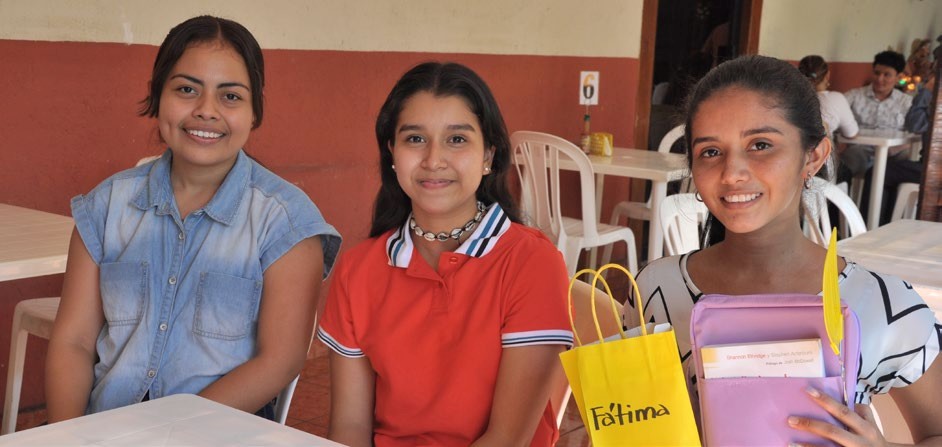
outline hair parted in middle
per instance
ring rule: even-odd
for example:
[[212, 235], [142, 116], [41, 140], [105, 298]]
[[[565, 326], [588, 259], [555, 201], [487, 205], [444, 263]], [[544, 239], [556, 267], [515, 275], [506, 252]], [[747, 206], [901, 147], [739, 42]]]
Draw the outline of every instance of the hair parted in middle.
[[381, 186], [375, 201], [369, 237], [375, 237], [403, 224], [412, 210], [411, 200], [400, 187], [393, 166], [393, 159], [390, 148], [393, 143], [400, 114], [406, 101], [418, 93], [427, 92], [439, 97], [456, 96], [462, 98], [473, 114], [477, 117], [483, 137], [485, 148], [492, 148], [493, 152], [489, 175], [484, 175], [476, 193], [477, 199], [487, 205], [497, 202], [512, 222], [520, 223], [518, 206], [509, 188], [508, 175], [511, 163], [510, 142], [505, 123], [496, 101], [486, 83], [473, 71], [464, 65], [453, 63], [426, 62], [413, 67], [402, 76], [391, 90], [378, 114], [375, 130], [380, 157]]

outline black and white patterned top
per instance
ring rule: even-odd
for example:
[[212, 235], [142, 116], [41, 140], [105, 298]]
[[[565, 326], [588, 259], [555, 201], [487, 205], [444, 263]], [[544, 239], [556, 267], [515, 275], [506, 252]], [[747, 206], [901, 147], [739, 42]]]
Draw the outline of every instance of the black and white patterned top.
[[[855, 400], [859, 404], [869, 404], [872, 395], [886, 393], [893, 387], [904, 387], [918, 379], [938, 356], [942, 342], [942, 326], [928, 306], [909, 284], [894, 276], [871, 272], [849, 260], [839, 279], [841, 297], [858, 316], [861, 329], [861, 358]], [[688, 254], [655, 260], [640, 271], [637, 277], [647, 321], [668, 322], [674, 327], [684, 368], [691, 383], [695, 387], [695, 368], [691, 363], [690, 316], [694, 305], [703, 294], [690, 278], [686, 269]], [[624, 315], [626, 328], [638, 326], [636, 310], [632, 301], [625, 305]]]

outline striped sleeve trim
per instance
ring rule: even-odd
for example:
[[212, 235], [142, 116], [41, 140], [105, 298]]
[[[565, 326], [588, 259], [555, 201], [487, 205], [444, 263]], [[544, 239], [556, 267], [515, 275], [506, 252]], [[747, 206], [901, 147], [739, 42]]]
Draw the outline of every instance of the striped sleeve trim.
[[512, 347], [536, 345], [559, 344], [565, 345], [571, 347], [573, 344], [573, 335], [571, 331], [567, 330], [542, 330], [538, 331], [533, 331], [509, 333], [502, 335], [502, 347]]
[[359, 358], [364, 356], [362, 350], [345, 346], [337, 341], [330, 335], [320, 327], [317, 328], [317, 338], [335, 352], [345, 357], [352, 358]]

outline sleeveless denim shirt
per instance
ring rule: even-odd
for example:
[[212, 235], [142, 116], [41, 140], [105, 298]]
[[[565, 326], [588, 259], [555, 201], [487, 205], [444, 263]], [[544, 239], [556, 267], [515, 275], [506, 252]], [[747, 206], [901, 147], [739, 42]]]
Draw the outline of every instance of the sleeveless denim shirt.
[[94, 413], [139, 402], [148, 392], [151, 399], [178, 393], [197, 393], [254, 355], [259, 307], [265, 270], [301, 240], [320, 234], [324, 253], [324, 277], [329, 273], [340, 245], [340, 235], [325, 220], [306, 194], [258, 164], [242, 152], [210, 202], [181, 220], [170, 185], [170, 150], [153, 162], [115, 174], [86, 195], [75, 196], [71, 204], [76, 227], [92, 259], [100, 268], [100, 293], [106, 321], [97, 339], [98, 362], [94, 365], [94, 381], [87, 412]]

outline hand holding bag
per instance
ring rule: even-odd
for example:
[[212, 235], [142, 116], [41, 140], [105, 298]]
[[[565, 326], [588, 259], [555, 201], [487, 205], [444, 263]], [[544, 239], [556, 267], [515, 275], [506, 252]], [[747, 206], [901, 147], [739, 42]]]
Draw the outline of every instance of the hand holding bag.
[[[620, 270], [628, 276], [634, 290], [639, 313], [643, 316], [640, 295], [633, 277], [623, 266], [608, 264], [595, 271], [589, 269], [578, 271], [569, 284], [570, 317], [577, 346], [560, 356], [583, 421], [594, 446], [699, 446], [699, 439], [673, 330], [661, 333], [649, 333], [645, 325], [641, 326], [642, 336], [630, 338], [620, 329], [619, 339], [607, 342], [601, 331], [595, 304], [596, 285], [601, 281], [608, 295], [612, 295], [607, 283], [600, 274], [610, 268]], [[572, 316], [572, 287], [578, 277], [586, 273], [593, 274], [591, 308], [599, 343], [585, 346], [581, 341]], [[613, 303], [612, 314], [621, 328], [621, 324], [617, 309]]]
[[[704, 443], [709, 446], [781, 446], [796, 442], [829, 446], [828, 441], [813, 434], [793, 429], [786, 422], [788, 416], [795, 415], [824, 420], [836, 425], [842, 425], [808, 396], [804, 390], [813, 387], [847, 405], [853, 405], [859, 357], [859, 323], [853, 311], [840, 301], [837, 280], [836, 240], [832, 239], [825, 264], [823, 297], [816, 295], [794, 294], [738, 296], [704, 295], [694, 307], [690, 319], [693, 361], [696, 367]], [[825, 377], [737, 377], [705, 379], [701, 347], [713, 345], [792, 340], [818, 338], [822, 341]]]

